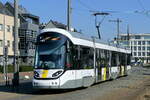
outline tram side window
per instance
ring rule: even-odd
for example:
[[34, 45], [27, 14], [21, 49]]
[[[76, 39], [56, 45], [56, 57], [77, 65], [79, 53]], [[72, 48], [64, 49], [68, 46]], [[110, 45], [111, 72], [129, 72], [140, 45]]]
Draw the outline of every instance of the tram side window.
[[71, 65], [72, 65], [70, 69], [77, 69], [78, 67], [79, 66], [80, 66], [79, 59], [78, 55], [79, 57], [78, 52], [78, 46], [73, 45], [69, 47], [72, 49], [70, 49], [71, 57], [70, 56], [71, 60]]
[[112, 56], [111, 63], [112, 66], [117, 66], [117, 54], [114, 52], [112, 52]]
[[124, 53], [120, 53], [119, 60], [120, 58], [120, 65], [121, 65], [125, 66], [126, 64], [126, 55]]
[[82, 46], [73, 45], [71, 48], [71, 53], [72, 65], [71, 69], [89, 69], [93, 68], [94, 64], [94, 59], [93, 61], [94, 57], [94, 52], [93, 48], [86, 47]]
[[105, 55], [105, 67], [108, 67], [109, 65], [109, 55], [110, 57], [109, 51], [106, 50], [104, 51]]
[[96, 52], [96, 66], [99, 67], [107, 67], [109, 64], [109, 52], [107, 50], [97, 49]]
[[101, 62], [100, 59], [100, 49], [96, 49], [96, 66], [99, 67], [100, 67]]
[[109, 63], [109, 56], [108, 51], [104, 50], [99, 51], [102, 52], [100, 54], [101, 66], [102, 67], [107, 67]]
[[105, 55], [104, 50], [100, 50], [100, 67], [104, 67], [105, 65]]
[[94, 66], [94, 52], [93, 48], [85, 47], [82, 46], [81, 48], [80, 55], [81, 53], [80, 57], [81, 65], [80, 64], [80, 69], [92, 69]]

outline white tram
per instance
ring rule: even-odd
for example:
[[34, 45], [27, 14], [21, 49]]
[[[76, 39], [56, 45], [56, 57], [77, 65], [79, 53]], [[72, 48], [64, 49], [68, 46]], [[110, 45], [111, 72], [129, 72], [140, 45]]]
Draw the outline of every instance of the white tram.
[[54, 29], [43, 29], [39, 35], [38, 34], [36, 46], [37, 45], [36, 51], [35, 62], [34, 71], [33, 86], [34, 88], [43, 89], [68, 89], [82, 87], [86, 87], [90, 86], [95, 83], [111, 79], [116, 79], [117, 77], [127, 75], [130, 71], [131, 68], [130, 63], [130, 54], [131, 54], [130, 50], [113, 45], [90, 37], [82, 36], [84, 35], [79, 33], [73, 32], [69, 32], [65, 30], [56, 28], [52, 28]]

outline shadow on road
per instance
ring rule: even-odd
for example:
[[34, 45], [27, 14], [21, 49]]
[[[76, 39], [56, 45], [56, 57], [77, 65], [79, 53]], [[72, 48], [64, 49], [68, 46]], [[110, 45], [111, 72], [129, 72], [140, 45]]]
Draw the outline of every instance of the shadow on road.
[[66, 90], [60, 89], [62, 90], [54, 90], [50, 89], [49, 91], [48, 89], [42, 90], [44, 89], [41, 90], [35, 89], [32, 87], [32, 83], [30, 82], [22, 82], [24, 83], [19, 83], [21, 84], [17, 87], [13, 87], [11, 84], [10, 86], [0, 85], [0, 92], [13, 93], [22, 94], [37, 95], [45, 95], [58, 94], [70, 92], [74, 92], [73, 91], [85, 89], [85, 88], [72, 89]]

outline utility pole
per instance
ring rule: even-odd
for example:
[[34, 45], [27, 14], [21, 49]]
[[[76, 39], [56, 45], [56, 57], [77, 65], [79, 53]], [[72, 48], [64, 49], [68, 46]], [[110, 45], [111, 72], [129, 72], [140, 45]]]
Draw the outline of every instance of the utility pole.
[[128, 48], [130, 48], [131, 51], [132, 49], [132, 44], [130, 42], [130, 35], [129, 24], [127, 26], [127, 36]]
[[68, 0], [67, 15], [67, 30], [70, 31], [71, 31], [71, 15], [72, 11], [70, 10], [72, 10], [71, 5], [71, 0]]
[[6, 21], [6, 17], [5, 19], [6, 16], [5, 15], [6, 13], [4, 8], [3, 13], [4, 11], [3, 22], [3, 71], [5, 83], [5, 85], [8, 85], [8, 74], [7, 76], [8, 70], [7, 66], [8, 54], [8, 47], [6, 45], [6, 31], [5, 33], [6, 27], [6, 23], [5, 25]]
[[[71, 29], [71, 0], [68, 0], [67, 9], [67, 29], [70, 33]], [[67, 52], [66, 56], [67, 56], [66, 60], [67, 64], [66, 64], [69, 69], [70, 65], [70, 43], [68, 39], [67, 42]]]
[[117, 20], [109, 20], [109, 22], [116, 22], [117, 24], [117, 43], [119, 43], [119, 39], [120, 27], [120, 23], [122, 22], [118, 17]]
[[130, 36], [129, 27], [129, 23], [127, 26], [127, 38], [128, 42], [130, 40]]
[[18, 55], [18, 0], [14, 0], [14, 7], [15, 11], [14, 18], [14, 76], [12, 82], [14, 87], [15, 86], [19, 86], [19, 70]]
[[5, 57], [6, 59], [5, 50], [5, 12], [4, 10], [3, 23], [3, 69], [4, 79], [6, 83], [7, 81], [7, 80], [6, 76], [7, 78], [6, 74], [7, 76], [6, 71], [6, 66]]

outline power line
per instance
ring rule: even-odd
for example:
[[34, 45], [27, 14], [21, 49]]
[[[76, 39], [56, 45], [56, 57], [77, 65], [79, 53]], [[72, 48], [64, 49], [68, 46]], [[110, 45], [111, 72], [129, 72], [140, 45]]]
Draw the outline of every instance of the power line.
[[144, 11], [146, 10], [145, 7], [144, 7], [142, 2], [140, 1], [142, 0], [137, 0], [139, 4]]
[[74, 11], [79, 12], [83, 14], [88, 13], [90, 13], [90, 11], [85, 9], [73, 8], [72, 8]]
[[80, 0], [78, 0], [79, 1], [77, 2], [85, 8], [89, 10], [87, 11], [95, 11], [95, 9], [94, 9]]
[[139, 4], [143, 10], [142, 12], [137, 11], [137, 13], [140, 13], [145, 15], [149, 18], [150, 18], [150, 14], [149, 16], [150, 12], [150, 11], [145, 9], [145, 8], [142, 2], [140, 1], [142, 0], [137, 0]]

